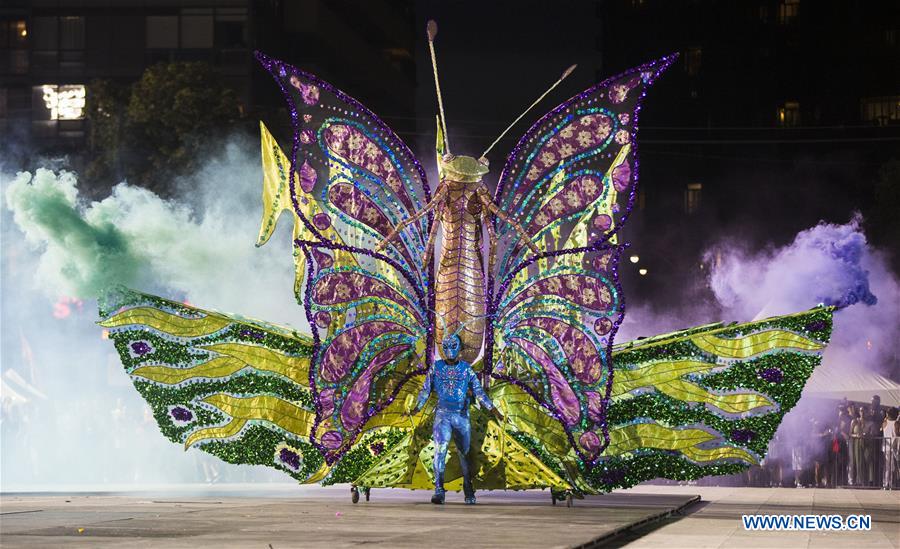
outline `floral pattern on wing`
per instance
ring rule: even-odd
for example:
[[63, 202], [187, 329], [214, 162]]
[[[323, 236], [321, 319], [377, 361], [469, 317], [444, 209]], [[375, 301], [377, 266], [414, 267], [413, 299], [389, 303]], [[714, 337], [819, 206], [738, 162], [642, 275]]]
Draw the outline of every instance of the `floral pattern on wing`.
[[428, 310], [433, 309], [428, 270], [420, 258], [430, 226], [430, 216], [407, 226], [383, 254], [373, 252], [375, 242], [392, 232], [400, 221], [413, 217], [432, 197], [423, 169], [402, 140], [369, 109], [319, 77], [257, 52], [257, 58], [278, 83], [286, 99], [294, 130], [294, 141], [290, 156], [290, 196], [302, 228], [295, 232], [295, 258], [310, 267], [298, 292], [314, 337], [309, 372], [309, 384], [316, 412], [309, 439], [331, 465], [338, 463], [407, 382], [432, 362], [423, 350], [432, 343]]
[[[615, 237], [628, 215], [636, 193], [636, 133], [641, 100], [652, 82], [675, 60], [672, 55], [611, 78], [566, 101], [539, 120], [525, 133], [506, 161], [493, 201], [519, 225], [540, 253], [535, 256], [512, 224], [493, 219], [498, 241], [494, 271], [488, 277], [489, 304], [486, 360], [494, 378], [521, 386], [563, 427], [572, 450], [589, 469], [595, 465], [609, 441], [605, 416], [612, 384], [612, 343], [624, 313], [617, 273], [618, 258], [623, 249]], [[494, 363], [502, 363], [502, 369], [493, 370]]]

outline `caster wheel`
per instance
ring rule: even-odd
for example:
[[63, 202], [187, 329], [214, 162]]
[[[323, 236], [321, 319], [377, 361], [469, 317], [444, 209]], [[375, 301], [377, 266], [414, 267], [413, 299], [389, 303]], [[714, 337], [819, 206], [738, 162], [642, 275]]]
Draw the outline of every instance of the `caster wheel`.
[[364, 491], [365, 500], [368, 502], [370, 500], [371, 488], [365, 488]]
[[354, 504], [358, 503], [360, 496], [359, 491], [357, 487], [353, 486], [352, 488], [351, 486], [351, 500], [353, 504]]
[[574, 506], [574, 499], [571, 493], [566, 496], [566, 506], [570, 508]]

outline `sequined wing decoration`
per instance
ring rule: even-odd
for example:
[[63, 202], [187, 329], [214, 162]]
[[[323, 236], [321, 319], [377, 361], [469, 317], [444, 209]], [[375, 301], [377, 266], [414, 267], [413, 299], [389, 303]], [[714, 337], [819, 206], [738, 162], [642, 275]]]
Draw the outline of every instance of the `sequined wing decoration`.
[[535, 256], [510, 224], [494, 220], [498, 240], [496, 268], [489, 278], [490, 311], [486, 363], [494, 379], [514, 384], [533, 398], [516, 400], [518, 409], [508, 411], [520, 429], [527, 429], [541, 414], [561, 423], [570, 447], [578, 461], [594, 465], [609, 442], [605, 416], [612, 380], [610, 358], [614, 335], [625, 311], [615, 269], [623, 248], [615, 239], [634, 202], [637, 176], [637, 123], [641, 102], [649, 86], [675, 59], [671, 56], [641, 66], [603, 82], [564, 102], [537, 122], [520, 140], [506, 162], [493, 201], [519, 223], [541, 253]]
[[[316, 416], [309, 438], [331, 464], [336, 463], [371, 425], [385, 422], [380, 416], [412, 377], [425, 371], [432, 358], [424, 350], [431, 348], [429, 267], [420, 261], [431, 220], [427, 215], [412, 221], [431, 198], [424, 172], [406, 145], [368, 109], [327, 82], [287, 64], [256, 53], [260, 63], [272, 74], [288, 102], [294, 133], [287, 178], [290, 204], [302, 227], [295, 243], [306, 269], [300, 297], [312, 330], [312, 353], [309, 378]], [[377, 243], [398, 229], [402, 229], [383, 255], [372, 251]]]
[[266, 323], [199, 309], [176, 302], [124, 289], [109, 291], [100, 301], [100, 315], [105, 337], [113, 341], [126, 371], [138, 391], [150, 406], [161, 431], [167, 438], [188, 448], [195, 447], [233, 463], [265, 465], [284, 471], [300, 482], [318, 482], [329, 472], [322, 455], [308, 441], [315, 417], [312, 396], [308, 386], [308, 369], [312, 346], [311, 339], [288, 329]]
[[833, 307], [820, 307], [802, 313], [738, 325], [712, 325], [636, 341], [616, 347], [613, 353], [615, 372], [610, 405], [606, 413], [610, 442], [596, 466], [591, 469], [583, 468], [584, 480], [598, 492], [627, 487], [658, 477], [683, 480], [738, 472], [760, 461], [785, 414], [798, 402], [805, 383], [821, 360], [821, 355], [831, 336]]

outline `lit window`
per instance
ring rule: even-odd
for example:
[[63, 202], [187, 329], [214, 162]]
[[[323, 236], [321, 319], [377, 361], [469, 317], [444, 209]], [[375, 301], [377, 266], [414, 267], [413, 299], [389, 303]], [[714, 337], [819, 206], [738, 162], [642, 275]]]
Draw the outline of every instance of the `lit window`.
[[690, 47], [685, 52], [685, 70], [689, 75], [694, 76], [698, 74], [700, 69], [702, 56], [702, 51], [700, 47]]
[[[6, 64], [0, 63], [2, 67], [0, 71], [12, 74], [26, 74], [28, 71], [29, 52], [27, 50], [29, 32], [25, 21], [19, 20], [11, 20], [7, 21], [0, 21], [0, 50], [6, 50]], [[1, 57], [4, 52], [0, 52]]]
[[784, 105], [778, 109], [778, 124], [783, 127], [791, 127], [799, 125], [800, 121], [800, 111], [799, 102], [793, 101], [784, 102]]
[[85, 85], [43, 85], [35, 89], [40, 91], [47, 116], [46, 120], [80, 120], [84, 118], [85, 100]]
[[778, 21], [782, 25], [790, 23], [798, 17], [799, 11], [800, 0], [782, 0], [779, 6]]
[[900, 96], [885, 96], [883, 97], [873, 97], [861, 99], [861, 117], [863, 121], [873, 123], [876, 125], [883, 125], [894, 124], [900, 121]]
[[686, 188], [684, 194], [684, 210], [686, 214], [693, 214], [700, 210], [701, 203], [702, 183], [689, 183]]
[[17, 21], [3, 21], [0, 25], [0, 36], [4, 36], [0, 43], [0, 47], [8, 47], [14, 49], [23, 48], [27, 46], [28, 29], [25, 21], [19, 20]]

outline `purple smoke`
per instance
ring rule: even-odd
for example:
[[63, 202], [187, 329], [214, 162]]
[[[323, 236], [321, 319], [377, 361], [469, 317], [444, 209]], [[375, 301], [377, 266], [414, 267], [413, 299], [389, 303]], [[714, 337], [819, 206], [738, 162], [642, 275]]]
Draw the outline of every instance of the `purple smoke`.
[[[854, 398], [867, 401], [879, 390], [872, 381], [876, 373], [896, 380], [900, 378], [897, 342], [900, 338], [900, 281], [891, 269], [884, 253], [869, 245], [862, 229], [862, 218], [858, 215], [845, 224], [822, 223], [798, 233], [788, 245], [754, 249], [740, 239], [723, 239], [705, 252], [703, 262], [708, 274], [704, 288], [699, 277], [696, 286], [685, 287], [680, 303], [665, 309], [648, 305], [630, 306], [619, 342], [641, 335], [651, 335], [717, 321], [742, 322], [798, 312], [823, 304], [837, 306], [832, 337], [821, 364], [812, 375], [797, 406], [785, 418], [769, 451], [790, 453], [792, 448], [819, 448], [817, 435], [832, 425], [837, 417], [835, 394], [840, 398], [845, 390], [859, 390]], [[775, 385], [783, 380], [783, 371], [772, 368], [757, 372], [761, 378]], [[696, 258], [686, 258], [680, 269], [696, 269]], [[734, 440], [742, 440], [751, 434], [737, 431], [730, 434]], [[848, 389], [832, 387], [833, 380], [846, 381]]]
[[862, 219], [858, 215], [845, 224], [821, 223], [797, 234], [792, 243], [781, 248], [771, 247], [755, 253], [734, 242], [720, 243], [706, 252], [705, 259], [710, 265], [709, 285], [713, 292], [720, 312], [719, 317], [707, 320], [745, 321], [801, 311], [823, 303], [841, 308], [835, 315], [833, 336], [820, 369], [877, 372], [897, 376], [896, 342], [900, 336], [897, 313], [900, 309], [900, 283], [882, 253], [868, 245], [861, 227]]
[[857, 303], [876, 305], [877, 299], [870, 289], [870, 273], [867, 265], [871, 260], [865, 237], [860, 228], [861, 217], [857, 216], [844, 225], [823, 223], [799, 233], [790, 245], [761, 252], [748, 252], [733, 244], [719, 244], [706, 253], [705, 260], [713, 265], [709, 281], [719, 303], [727, 309], [742, 313], [741, 318], [749, 314], [755, 317], [788, 313], [822, 304], [844, 308]]

